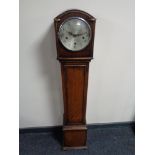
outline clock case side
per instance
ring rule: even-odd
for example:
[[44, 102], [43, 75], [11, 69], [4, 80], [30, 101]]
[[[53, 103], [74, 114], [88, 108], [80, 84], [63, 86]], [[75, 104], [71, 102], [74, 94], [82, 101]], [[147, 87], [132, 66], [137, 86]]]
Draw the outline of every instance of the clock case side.
[[[54, 21], [55, 29], [56, 42], [57, 54], [57, 59], [61, 61], [61, 60], [68, 59], [66, 60], [75, 59], [90, 59], [90, 61], [93, 57], [94, 38], [95, 36], [95, 27], [96, 19], [94, 17], [87, 13], [83, 11], [74, 9], [75, 10], [69, 10], [64, 12], [56, 17], [55, 17]], [[70, 18], [73, 17], [79, 17], [84, 19], [89, 25], [91, 29], [91, 38], [89, 43], [84, 49], [77, 51], [71, 51], [66, 49], [61, 43], [58, 36], [59, 29], [61, 25], [66, 19]]]

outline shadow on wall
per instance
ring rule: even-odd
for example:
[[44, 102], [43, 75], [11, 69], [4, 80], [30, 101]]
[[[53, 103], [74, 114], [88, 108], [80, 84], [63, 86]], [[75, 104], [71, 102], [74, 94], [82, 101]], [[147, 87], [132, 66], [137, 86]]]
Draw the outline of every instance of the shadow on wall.
[[[57, 60], [57, 53], [56, 49], [55, 36], [54, 23], [53, 23], [46, 33], [45, 34], [45, 35], [40, 42], [37, 50], [39, 58], [40, 63], [39, 61], [41, 72], [41, 73], [45, 79], [46, 83], [46, 85], [48, 92], [47, 96], [48, 100], [47, 105], [50, 109], [48, 109], [49, 114], [50, 113], [50, 117], [52, 117], [48, 119], [52, 121], [51, 124], [53, 124], [57, 125], [62, 124], [63, 116], [63, 104], [62, 93], [61, 78], [60, 65], [58, 61]], [[49, 115], [47, 115], [48, 116], [49, 118]]]

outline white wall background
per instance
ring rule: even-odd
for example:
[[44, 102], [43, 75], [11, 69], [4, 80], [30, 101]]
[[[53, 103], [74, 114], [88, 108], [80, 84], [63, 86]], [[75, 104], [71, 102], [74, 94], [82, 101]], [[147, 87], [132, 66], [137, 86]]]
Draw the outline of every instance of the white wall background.
[[102, 123], [115, 122], [134, 121], [134, 0], [80, 0], [76, 1], [70, 0], [21, 0], [20, 3], [20, 128], [26, 127], [62, 125], [63, 106], [62, 99], [61, 82], [60, 67], [59, 63], [56, 59], [56, 53], [53, 20], [57, 15], [66, 10], [74, 8], [83, 10], [91, 14], [97, 18], [94, 51], [94, 59], [90, 62], [89, 80], [87, 106], [87, 123]]

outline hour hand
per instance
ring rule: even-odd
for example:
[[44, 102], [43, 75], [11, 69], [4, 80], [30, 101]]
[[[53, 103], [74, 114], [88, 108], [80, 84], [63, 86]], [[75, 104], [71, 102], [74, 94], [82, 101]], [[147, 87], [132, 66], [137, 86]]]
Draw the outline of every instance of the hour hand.
[[85, 34], [86, 33], [74, 34], [72, 32], [68, 32], [68, 34], [72, 35], [73, 37], [77, 37]]
[[68, 34], [74, 37], [76, 37], [80, 35], [78, 34], [73, 34], [72, 32], [68, 32]]
[[72, 35], [73, 37], [74, 35], [72, 32], [68, 32], [68, 34]]
[[83, 33], [76, 34], [76, 36], [80, 36], [85, 34], [87, 32]]

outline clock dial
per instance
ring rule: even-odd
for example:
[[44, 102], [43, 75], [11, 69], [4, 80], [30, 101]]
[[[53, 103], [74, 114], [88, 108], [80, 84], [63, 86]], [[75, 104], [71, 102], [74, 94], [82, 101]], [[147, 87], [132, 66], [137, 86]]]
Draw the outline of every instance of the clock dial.
[[69, 50], [74, 51], [78, 51], [84, 48], [89, 44], [91, 37], [91, 31], [90, 27], [86, 21], [84, 19], [76, 17], [73, 17], [68, 19], [64, 22], [63, 22], [59, 29], [59, 33], [58, 33], [60, 41], [64, 47], [68, 49]]

